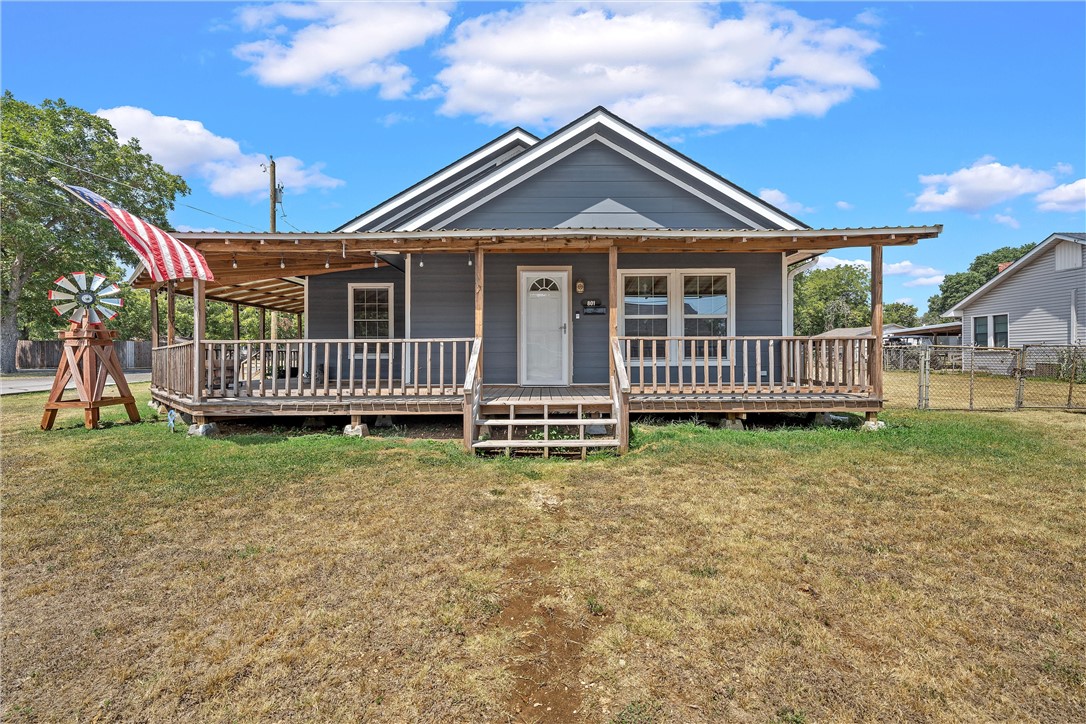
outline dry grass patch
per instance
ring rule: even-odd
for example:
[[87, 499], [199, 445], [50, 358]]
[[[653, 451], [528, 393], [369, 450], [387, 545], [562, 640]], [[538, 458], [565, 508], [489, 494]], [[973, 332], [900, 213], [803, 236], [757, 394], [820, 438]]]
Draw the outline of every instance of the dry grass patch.
[[208, 440], [168, 434], [161, 422], [82, 431], [77, 417], [62, 418], [53, 434], [36, 431], [43, 395], [3, 399], [3, 719], [343, 720], [652, 721], [992, 720], [1076, 721], [1086, 719], [1084, 478], [1086, 417], [1063, 413], [986, 415], [897, 412], [879, 435], [829, 428], [735, 432], [690, 425], [637, 427], [631, 456], [583, 462], [470, 458], [449, 443], [269, 431]]

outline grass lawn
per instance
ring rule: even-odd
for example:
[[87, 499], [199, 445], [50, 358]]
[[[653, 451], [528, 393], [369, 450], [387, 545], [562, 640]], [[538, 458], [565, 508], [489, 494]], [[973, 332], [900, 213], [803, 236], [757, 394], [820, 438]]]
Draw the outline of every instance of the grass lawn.
[[[3, 720], [81, 720], [676, 721], [1004, 720], [1066, 722], [1086, 720], [1086, 416], [1064, 413], [963, 414], [900, 410], [886, 414], [887, 430], [872, 434], [829, 428], [735, 432], [691, 424], [635, 426], [630, 456], [580, 461], [472, 458], [453, 441], [436, 442], [273, 431], [200, 440], [169, 433], [161, 421], [84, 431], [79, 412], [62, 415], [52, 433], [37, 431], [44, 394], [2, 398]], [[122, 408], [104, 410], [103, 421], [121, 420]]]

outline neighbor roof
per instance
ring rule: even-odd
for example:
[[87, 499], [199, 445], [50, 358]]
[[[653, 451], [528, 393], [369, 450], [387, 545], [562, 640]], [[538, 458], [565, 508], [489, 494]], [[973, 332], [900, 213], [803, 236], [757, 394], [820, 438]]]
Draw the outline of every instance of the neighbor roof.
[[1054, 244], [1064, 241], [1070, 241], [1080, 244], [1086, 245], [1086, 233], [1076, 232], [1058, 232], [1052, 234], [1046, 239], [965, 298], [942, 314], [946, 317], [961, 317], [963, 313], [963, 308], [990, 291], [1028, 265], [1043, 252]]

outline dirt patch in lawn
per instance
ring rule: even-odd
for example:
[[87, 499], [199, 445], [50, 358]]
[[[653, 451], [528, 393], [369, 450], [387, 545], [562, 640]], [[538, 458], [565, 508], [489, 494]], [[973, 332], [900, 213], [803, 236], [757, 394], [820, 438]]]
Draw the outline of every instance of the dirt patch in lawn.
[[557, 565], [555, 561], [526, 557], [514, 559], [507, 571], [507, 577], [516, 587], [507, 600], [500, 615], [500, 625], [514, 633], [516, 640], [512, 670], [515, 684], [505, 708], [519, 720], [536, 722], [548, 721], [561, 722], [582, 719], [581, 702], [581, 687], [578, 677], [582, 665], [583, 649], [591, 634], [589, 627], [571, 617], [561, 604], [559, 587], [547, 577]]

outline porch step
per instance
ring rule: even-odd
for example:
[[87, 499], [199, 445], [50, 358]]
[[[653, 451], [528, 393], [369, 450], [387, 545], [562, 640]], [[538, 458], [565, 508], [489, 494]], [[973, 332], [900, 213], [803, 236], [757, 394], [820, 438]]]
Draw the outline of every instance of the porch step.
[[552, 418], [489, 418], [485, 419], [476, 419], [475, 424], [479, 426], [495, 426], [499, 427], [518, 426], [548, 426], [552, 427], [569, 426], [615, 425], [618, 421], [613, 418], [596, 418], [574, 419]]
[[472, 444], [473, 449], [503, 449], [507, 448], [528, 449], [534, 448], [538, 449], [551, 448], [614, 448], [618, 446], [618, 440], [614, 438], [593, 438], [595, 439], [575, 440], [494, 440], [477, 441]]

